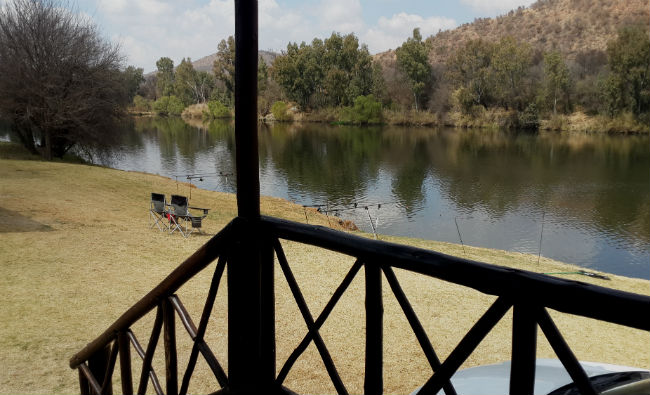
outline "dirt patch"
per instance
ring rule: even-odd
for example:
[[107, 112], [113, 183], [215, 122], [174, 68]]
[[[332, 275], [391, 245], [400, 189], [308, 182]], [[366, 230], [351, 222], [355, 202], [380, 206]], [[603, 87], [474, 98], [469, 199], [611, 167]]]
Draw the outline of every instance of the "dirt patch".
[[34, 220], [15, 211], [8, 210], [0, 207], [0, 233], [17, 232], [38, 232], [51, 231], [54, 229], [47, 225]]

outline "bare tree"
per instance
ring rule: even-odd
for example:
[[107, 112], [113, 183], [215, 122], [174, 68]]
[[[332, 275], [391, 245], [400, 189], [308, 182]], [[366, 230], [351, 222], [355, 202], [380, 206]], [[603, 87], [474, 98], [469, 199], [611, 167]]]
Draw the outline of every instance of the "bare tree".
[[13, 128], [27, 149], [34, 153], [40, 153], [47, 159], [63, 156], [72, 146], [95, 147], [115, 140], [114, 122], [122, 116], [128, 100], [128, 96], [120, 70], [123, 61], [118, 46], [105, 42], [101, 37], [96, 27], [55, 0], [10, 0], [0, 10], [0, 113], [11, 122]]

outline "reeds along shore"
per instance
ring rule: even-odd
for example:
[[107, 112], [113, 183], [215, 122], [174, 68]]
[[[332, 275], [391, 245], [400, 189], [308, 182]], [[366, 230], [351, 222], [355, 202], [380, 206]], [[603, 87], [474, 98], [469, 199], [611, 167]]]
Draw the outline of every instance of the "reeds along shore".
[[[0, 193], [2, 197], [0, 243], [0, 289], [5, 299], [0, 308], [3, 319], [0, 340], [0, 389], [1, 394], [78, 393], [78, 374], [68, 367], [68, 359], [105, 329], [210, 237], [193, 235], [187, 239], [148, 228], [148, 212], [150, 192], [188, 194], [188, 186], [160, 176], [76, 164], [0, 159]], [[441, 359], [446, 357], [469, 329], [495, 298], [452, 284], [398, 270], [397, 275]], [[580, 360], [606, 362], [647, 368], [650, 364], [647, 348], [650, 338], [649, 333], [550, 311], [559, 328]], [[364, 346], [364, 285], [362, 276], [357, 276], [320, 332], [349, 391], [363, 392]], [[385, 383], [385, 393], [410, 393], [430, 377], [430, 367], [387, 283], [383, 283]], [[352, 264], [352, 258], [314, 247], [283, 242], [285, 253], [312, 314], [317, 316]], [[538, 265], [536, 256], [470, 247], [430, 241], [383, 236], [384, 240], [408, 244], [494, 264], [541, 272], [576, 271], [575, 267], [542, 258]], [[307, 332], [281, 270], [277, 269], [275, 287], [276, 300], [277, 360], [280, 367]], [[299, 393], [334, 393], [316, 349], [311, 345], [289, 374], [285, 385]], [[203, 226], [208, 235], [215, 234], [237, 214], [234, 195], [192, 188], [191, 205], [212, 208]], [[463, 366], [494, 363], [510, 359], [511, 313], [509, 313]], [[205, 339], [227, 371], [227, 286], [220, 289]], [[177, 292], [195, 322], [200, 317], [214, 266], [210, 266]], [[649, 281], [609, 275], [611, 281], [575, 275], [568, 278], [647, 295], [650, 291]], [[278, 198], [262, 198], [262, 213], [304, 223], [304, 209]], [[189, 393], [214, 392], [218, 387], [207, 365], [200, 359]], [[179, 367], [187, 366], [191, 340], [178, 328]], [[147, 341], [153, 320], [152, 313], [132, 328], [142, 343]], [[540, 333], [538, 358], [555, 357]], [[328, 226], [327, 218], [311, 211], [308, 223]], [[163, 373], [164, 353], [158, 350], [153, 364], [159, 375]], [[133, 357], [136, 372], [139, 361]]]

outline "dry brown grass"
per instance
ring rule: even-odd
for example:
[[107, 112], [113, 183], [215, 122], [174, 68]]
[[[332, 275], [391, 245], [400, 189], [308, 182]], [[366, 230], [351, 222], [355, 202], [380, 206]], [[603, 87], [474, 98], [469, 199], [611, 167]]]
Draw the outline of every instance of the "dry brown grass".
[[[184, 238], [148, 229], [148, 201], [150, 192], [189, 194], [189, 186], [162, 177], [89, 166], [33, 161], [0, 160], [0, 196], [4, 217], [0, 234], [0, 290], [5, 298], [0, 308], [3, 323], [0, 327], [0, 393], [77, 393], [77, 374], [68, 368], [68, 359], [102, 331], [209, 238], [203, 235]], [[440, 356], [444, 359], [494, 298], [466, 288], [401, 271], [396, 273]], [[642, 331], [551, 312], [579, 359], [648, 367], [650, 362], [647, 352], [650, 336]], [[362, 393], [364, 313], [363, 279], [357, 276], [321, 331], [347, 388], [354, 393]], [[410, 392], [430, 376], [430, 370], [387, 284], [384, 282], [385, 324], [385, 380], [387, 393]], [[313, 315], [317, 316], [353, 262], [351, 258], [313, 247], [284, 242], [284, 248]], [[307, 332], [281, 272], [276, 268], [277, 339], [278, 369]], [[291, 372], [285, 384], [301, 393], [334, 392], [315, 348], [311, 345]], [[514, 253], [467, 247], [465, 257], [539, 272], [576, 270], [570, 266], [544, 259], [538, 266], [535, 257]], [[236, 214], [235, 196], [192, 188], [191, 205], [213, 208], [205, 224], [207, 233], [214, 234]], [[465, 366], [509, 360], [511, 328], [507, 316], [470, 357]], [[227, 288], [223, 279], [206, 339], [227, 370]], [[194, 319], [198, 321], [214, 265], [210, 266], [177, 292]], [[265, 198], [262, 207], [264, 213], [304, 222], [303, 208], [279, 199]], [[609, 275], [613, 281], [574, 277], [580, 280], [649, 295], [648, 281]], [[218, 386], [201, 358], [190, 388], [191, 393], [214, 391]], [[389, 240], [464, 256], [460, 246], [420, 240], [384, 237]], [[178, 323], [179, 367], [183, 372], [189, 355], [189, 338]], [[142, 343], [147, 342], [154, 314], [150, 314], [132, 328]], [[539, 357], [553, 357], [552, 351], [540, 335]], [[154, 365], [164, 382], [161, 346]], [[315, 213], [309, 213], [311, 223], [327, 224], [327, 219]]]

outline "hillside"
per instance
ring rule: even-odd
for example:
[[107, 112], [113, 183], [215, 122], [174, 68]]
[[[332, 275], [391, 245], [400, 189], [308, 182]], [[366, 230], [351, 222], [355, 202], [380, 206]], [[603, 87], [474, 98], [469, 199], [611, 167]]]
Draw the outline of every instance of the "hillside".
[[[217, 54], [215, 53], [206, 56], [192, 62], [194, 68], [198, 71], [205, 71], [212, 72], [213, 63], [216, 58]], [[279, 55], [273, 52], [261, 50], [260, 49], [259, 54], [269, 66], [273, 63], [273, 60]]]
[[[522, 41], [530, 44], [536, 49], [543, 51], [557, 49], [569, 59], [574, 59], [578, 53], [593, 50], [605, 50], [608, 41], [612, 40], [620, 27], [632, 24], [648, 24], [650, 13], [647, 0], [540, 0], [527, 8], [521, 7], [497, 18], [480, 18], [471, 23], [464, 24], [455, 29], [441, 32], [427, 39], [432, 45], [430, 56], [431, 64], [444, 63], [448, 56], [467, 41], [480, 38], [490, 41], [497, 41], [504, 36], [513, 36]], [[395, 52], [392, 50], [375, 55], [375, 59], [385, 64], [395, 60]]]

